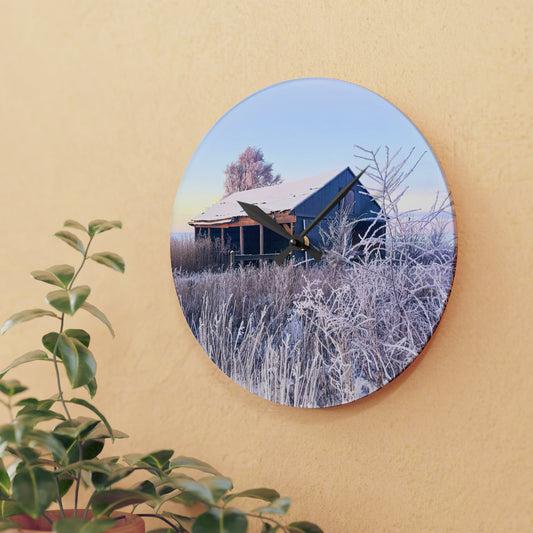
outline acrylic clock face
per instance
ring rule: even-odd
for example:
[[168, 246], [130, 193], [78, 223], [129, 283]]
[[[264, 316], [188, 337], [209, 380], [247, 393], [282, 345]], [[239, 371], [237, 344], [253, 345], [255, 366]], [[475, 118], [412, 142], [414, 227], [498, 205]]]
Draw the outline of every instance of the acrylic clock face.
[[337, 80], [312, 78], [288, 81], [264, 89], [239, 103], [218, 121], [198, 147], [183, 176], [176, 196], [171, 242], [172, 271], [179, 301], [189, 326], [210, 359], [236, 383], [267, 400], [295, 407], [325, 407], [348, 403], [372, 393], [398, 376], [421, 352], [437, 326], [449, 295], [455, 270], [456, 242], [454, 214], [447, 185], [435, 156], [419, 131], [396, 107], [367, 89]]

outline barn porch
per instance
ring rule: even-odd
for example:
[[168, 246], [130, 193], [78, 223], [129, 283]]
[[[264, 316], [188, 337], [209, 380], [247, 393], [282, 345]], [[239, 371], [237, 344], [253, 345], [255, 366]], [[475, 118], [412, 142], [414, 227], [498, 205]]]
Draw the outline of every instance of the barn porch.
[[[287, 245], [287, 240], [281, 236], [246, 216], [241, 216], [228, 221], [195, 225], [195, 240], [205, 238], [214, 243], [217, 239], [231, 250], [241, 255], [259, 255], [276, 254], [282, 251]], [[296, 216], [288, 212], [274, 213], [273, 219], [284, 227], [290, 234], [294, 234], [294, 227], [296, 220]]]

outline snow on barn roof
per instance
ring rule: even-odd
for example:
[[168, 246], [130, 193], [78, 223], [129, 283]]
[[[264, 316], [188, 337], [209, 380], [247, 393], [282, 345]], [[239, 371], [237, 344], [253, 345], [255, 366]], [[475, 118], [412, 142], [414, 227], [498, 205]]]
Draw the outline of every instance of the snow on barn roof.
[[192, 219], [188, 224], [195, 225], [230, 222], [234, 217], [248, 216], [237, 202], [240, 201], [257, 205], [268, 214], [283, 211], [291, 211], [315, 192], [337, 176], [345, 169], [328, 172], [294, 182], [288, 182], [277, 185], [252, 189], [231, 194], [210, 207]]

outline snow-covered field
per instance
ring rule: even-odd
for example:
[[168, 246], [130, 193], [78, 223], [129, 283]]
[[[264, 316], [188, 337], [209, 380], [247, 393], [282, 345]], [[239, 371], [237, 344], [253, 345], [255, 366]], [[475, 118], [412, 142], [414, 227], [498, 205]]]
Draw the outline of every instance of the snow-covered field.
[[355, 400], [375, 390], [394, 378], [409, 365], [426, 343], [438, 322], [447, 299], [453, 276], [455, 256], [452, 242], [435, 247], [430, 239], [410, 244], [409, 251], [355, 261], [335, 251], [327, 253], [320, 265], [305, 268], [290, 262], [280, 268], [276, 264], [186, 275], [175, 273], [175, 285], [186, 319], [201, 345], [221, 370], [246, 389], [275, 402], [300, 407], [320, 407], [340, 404]]

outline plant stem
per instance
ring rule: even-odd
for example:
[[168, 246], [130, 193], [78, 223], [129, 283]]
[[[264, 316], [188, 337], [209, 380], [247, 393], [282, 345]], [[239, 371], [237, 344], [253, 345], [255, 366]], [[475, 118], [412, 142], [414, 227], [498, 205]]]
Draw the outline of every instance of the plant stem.
[[[80, 468], [77, 475], [76, 481], [75, 498], [74, 509], [75, 513], [77, 512], [79, 495], [79, 491], [81, 482], [81, 468]], [[83, 459], [83, 453], [82, 444], [80, 439], [78, 436], [77, 441], [79, 450], [79, 454], [78, 459], [80, 463]]]
[[55, 480], [57, 488], [58, 498], [58, 502], [61, 513], [62, 518], [65, 518], [65, 515], [62, 500], [61, 491], [58, 477], [55, 477]]
[[83, 516], [83, 520], [86, 520], [88, 512], [92, 503], [92, 500], [95, 494], [95, 492], [93, 492], [90, 497], [85, 508], [85, 510]]
[[[62, 313], [59, 334], [54, 347], [53, 354], [53, 360], [55, 368], [57, 385], [61, 403], [66, 414], [69, 422], [72, 425], [74, 425], [68, 409], [65, 402], [62, 389], [60, 376], [59, 369], [57, 361], [57, 352], [59, 340], [59, 336], [62, 334], [64, 326], [65, 314], [66, 313]], [[91, 236], [86, 246], [82, 261], [67, 288], [67, 291], [71, 289], [74, 282], [84, 265], [86, 261], [89, 248], [91, 243], [94, 236]]]
[[249, 513], [245, 513], [246, 515], [247, 516], [265, 521], [273, 522], [276, 526], [281, 528], [284, 532], [288, 533], [288, 531], [284, 525], [276, 520], [272, 518], [263, 516], [264, 515]]
[[[74, 427], [74, 424], [64, 398], [62, 389], [58, 363], [57, 360], [57, 352], [60, 335], [62, 334], [64, 326], [65, 313], [62, 313], [59, 334], [54, 347], [53, 353], [53, 357], [56, 375], [58, 390], [61, 402], [70, 424]], [[94, 236], [90, 236], [90, 237], [84, 252], [82, 261], [70, 282], [66, 290], [71, 290], [72, 286], [82, 269], [87, 259], [89, 248]], [[81, 481], [81, 470], [79, 470], [76, 479], [74, 511], [76, 517], [77, 507], [78, 509], [79, 492]], [[77, 441], [79, 449], [79, 460], [81, 463], [83, 456], [81, 441], [78, 436]], [[60, 505], [63, 515], [64, 515], [61, 504], [61, 498], [59, 493], [59, 499]]]
[[83, 258], [81, 263], [66, 290], [70, 290], [72, 287], [74, 282], [78, 276], [86, 261], [88, 256], [88, 251], [92, 241], [94, 237], [94, 235], [90, 236], [89, 240], [85, 249], [85, 253], [83, 254]]
[[64, 318], [66, 314], [62, 313], [61, 318], [61, 323], [60, 327], [59, 334], [56, 341], [53, 352], [53, 360], [55, 369], [57, 385], [61, 403], [66, 414], [69, 422], [73, 426], [75, 426], [73, 422], [65, 402], [61, 385], [61, 380], [59, 370], [59, 366], [57, 360], [57, 352], [59, 341], [60, 335], [62, 334], [64, 326]]
[[0, 403], [2, 404], [8, 409], [11, 422], [13, 422], [14, 418], [13, 416], [12, 409], [11, 398], [9, 398], [7, 402], [3, 400], [0, 399]]
[[78, 506], [79, 492], [81, 477], [81, 470], [80, 470], [77, 475], [76, 480], [75, 496], [74, 507], [74, 511], [76, 517], [76, 515]]
[[138, 514], [136, 513], [135, 512], [136, 516], [143, 517], [156, 518], [163, 521], [164, 522], [177, 532], [180, 533], [184, 532], [183, 528], [179, 527], [175, 525], [169, 520], [159, 515], [155, 514], [146, 513], [142, 513]]

